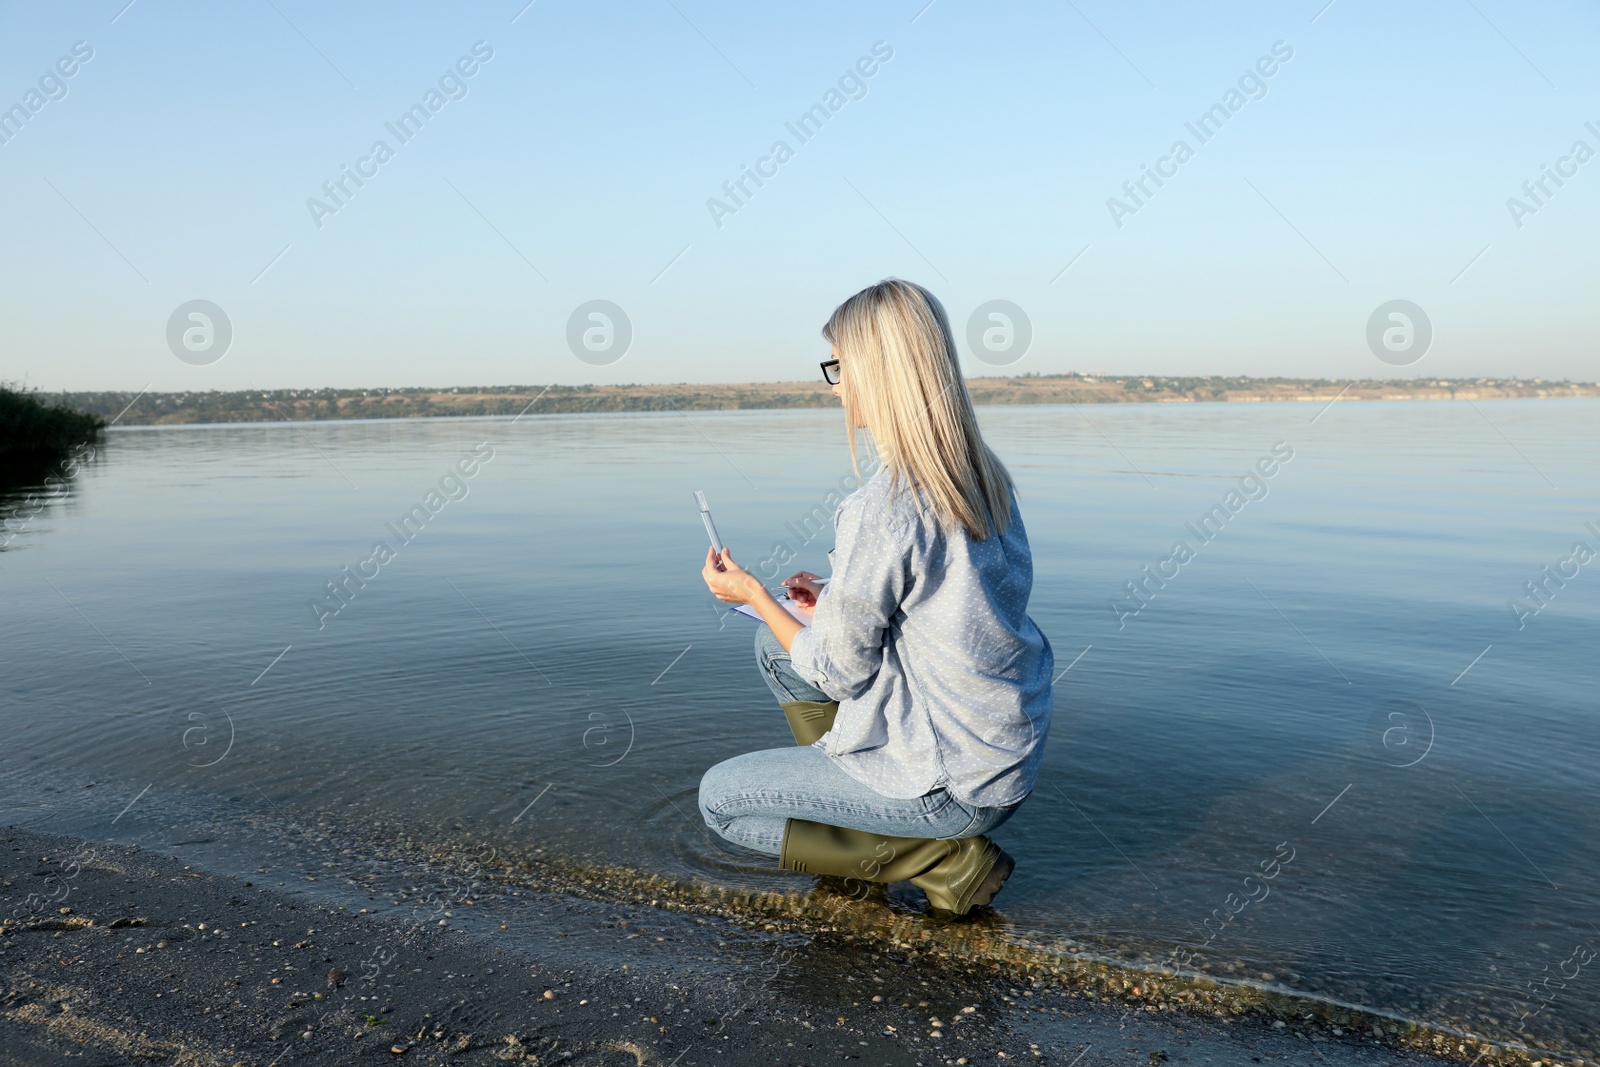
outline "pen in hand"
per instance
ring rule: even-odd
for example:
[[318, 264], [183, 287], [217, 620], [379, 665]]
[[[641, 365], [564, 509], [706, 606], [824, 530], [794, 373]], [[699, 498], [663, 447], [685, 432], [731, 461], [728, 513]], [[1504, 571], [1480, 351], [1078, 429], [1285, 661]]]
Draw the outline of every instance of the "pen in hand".
[[791, 599], [800, 606], [808, 610], [814, 610], [817, 603], [818, 595], [828, 581], [808, 572], [802, 571], [786, 579], [781, 583]]

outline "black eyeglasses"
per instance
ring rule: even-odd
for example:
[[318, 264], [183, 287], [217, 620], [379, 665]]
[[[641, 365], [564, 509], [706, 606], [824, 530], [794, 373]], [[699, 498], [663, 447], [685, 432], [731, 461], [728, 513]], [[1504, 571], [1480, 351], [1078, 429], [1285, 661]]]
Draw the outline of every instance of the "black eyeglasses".
[[820, 364], [825, 381], [829, 384], [839, 384], [840, 380], [839, 373], [840, 360], [836, 359], [831, 359]]

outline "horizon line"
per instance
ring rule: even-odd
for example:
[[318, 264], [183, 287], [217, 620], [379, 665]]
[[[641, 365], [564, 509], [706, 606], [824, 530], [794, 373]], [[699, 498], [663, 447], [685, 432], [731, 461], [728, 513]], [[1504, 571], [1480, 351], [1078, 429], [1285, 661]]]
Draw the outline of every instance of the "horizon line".
[[[1589, 381], [1567, 378], [1474, 375], [1467, 377], [1422, 376], [1398, 377], [1262, 376], [1238, 374], [1176, 374], [1066, 372], [1050, 374], [1029, 373], [1014, 375], [962, 375], [965, 381], [1017, 380], [1035, 381], [1066, 379], [1095, 382], [1110, 380], [1167, 381], [1216, 381], [1302, 383], [1421, 383], [1426, 382], [1488, 384], [1503, 382], [1600, 386], [1600, 379]], [[145, 393], [233, 393], [311, 391], [357, 392], [377, 390], [442, 392], [468, 390], [581, 389], [623, 389], [665, 387], [731, 388], [741, 386], [827, 386], [819, 379], [778, 379], [723, 382], [648, 382], [551, 384], [526, 383], [434, 385], [386, 385], [342, 386], [332, 385], [215, 387], [207, 389], [146, 389]], [[0, 388], [46, 393], [115, 394], [137, 391], [123, 388], [64, 388], [48, 390], [19, 383], [0, 381]]]

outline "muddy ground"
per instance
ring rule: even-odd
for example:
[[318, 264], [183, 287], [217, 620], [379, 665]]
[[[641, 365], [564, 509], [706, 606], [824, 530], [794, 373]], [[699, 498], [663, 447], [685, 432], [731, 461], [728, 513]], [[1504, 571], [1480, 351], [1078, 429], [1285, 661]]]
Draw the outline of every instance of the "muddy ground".
[[1090, 999], [984, 968], [888, 952], [778, 927], [752, 930], [728, 920], [511, 888], [427, 914], [397, 911], [375, 895], [366, 913], [352, 902], [321, 901], [234, 875], [215, 874], [145, 849], [99, 844], [9, 827], [0, 834], [0, 954], [0, 1064], [358, 1064], [362, 1063], [643, 1065], [988, 1064], [1422, 1064], [1447, 1062], [1347, 1033], [1340, 1037], [1280, 1022], [1194, 1017]]

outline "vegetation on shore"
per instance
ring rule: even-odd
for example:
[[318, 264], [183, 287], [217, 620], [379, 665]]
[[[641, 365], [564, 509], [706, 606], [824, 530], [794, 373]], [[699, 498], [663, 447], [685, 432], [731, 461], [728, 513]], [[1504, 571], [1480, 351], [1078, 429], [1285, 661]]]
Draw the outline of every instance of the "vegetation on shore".
[[[64, 404], [109, 417], [128, 408], [120, 423], [134, 425], [431, 417], [815, 408], [837, 407], [838, 401], [818, 376], [818, 381], [721, 384], [655, 384], [256, 390], [161, 393], [81, 392], [60, 394]], [[1600, 396], [1600, 384], [1538, 379], [1388, 379], [1348, 380], [1206, 376], [1111, 376], [1074, 374], [969, 378], [975, 404], [1083, 404], [1173, 402], [1260, 402], [1283, 401], [1470, 399]]]
[[76, 410], [63, 398], [47, 405], [35, 390], [17, 389], [0, 384], [0, 456], [7, 457], [29, 453], [60, 454], [77, 444], [94, 439], [105, 426], [105, 419], [98, 414]]
[[74, 447], [95, 440], [107, 424], [100, 414], [75, 409], [64, 397], [47, 404], [37, 392], [0, 385], [0, 490], [38, 481]]

